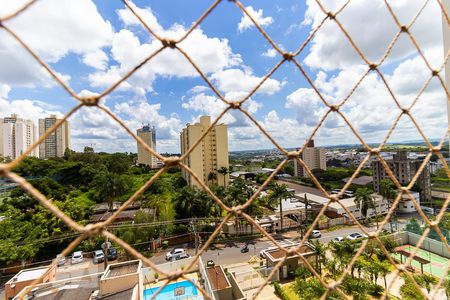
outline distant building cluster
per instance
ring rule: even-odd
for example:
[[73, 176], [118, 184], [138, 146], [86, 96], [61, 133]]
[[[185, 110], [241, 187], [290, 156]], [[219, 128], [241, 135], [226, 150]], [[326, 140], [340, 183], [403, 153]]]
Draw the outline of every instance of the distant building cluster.
[[[44, 119], [39, 119], [39, 125], [38, 130], [32, 120], [21, 118], [15, 113], [8, 117], [0, 118], [0, 156], [14, 159], [20, 156], [38, 140], [37, 135], [40, 136], [59, 121], [54, 114]], [[27, 155], [41, 158], [62, 157], [66, 149], [70, 147], [70, 126], [68, 121], [65, 121], [36, 148], [30, 151]]]
[[[212, 127], [212, 129], [206, 134], [202, 140], [188, 156], [183, 162], [205, 183], [214, 183], [220, 185], [227, 185], [229, 180], [229, 174], [224, 172], [220, 172], [220, 170], [229, 169], [228, 144], [228, 139], [227, 126], [223, 124], [219, 124]], [[210, 116], [202, 116], [199, 123], [189, 124], [183, 129], [180, 135], [181, 155], [185, 153], [201, 138], [204, 133], [211, 125], [211, 120]], [[183, 177], [190, 186], [198, 186], [196, 180], [183, 168], [182, 173]]]
[[[305, 164], [310, 170], [319, 169], [326, 170], [326, 154], [325, 149], [321, 148], [316, 148], [314, 144], [314, 140], [310, 140], [309, 142], [303, 150], [301, 156], [301, 158]], [[297, 161], [295, 161], [294, 166], [294, 175], [298, 177], [309, 177], [309, 175], [306, 171], [304, 167]]]

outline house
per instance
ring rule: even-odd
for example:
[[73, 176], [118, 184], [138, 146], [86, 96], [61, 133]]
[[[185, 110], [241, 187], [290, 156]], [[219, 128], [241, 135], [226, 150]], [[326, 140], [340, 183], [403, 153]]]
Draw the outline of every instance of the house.
[[[316, 260], [316, 253], [313, 246], [308, 243], [306, 243], [301, 246], [299, 248], [299, 244], [300, 243], [292, 243], [294, 244], [283, 246], [287, 249], [290, 249], [294, 247], [298, 247], [297, 253], [293, 253], [288, 255], [286, 259], [275, 276], [274, 280], [279, 280], [283, 278], [288, 278], [289, 272], [294, 271], [301, 265], [304, 264], [304, 260], [300, 256], [307, 260], [310, 264], [314, 264]], [[266, 266], [268, 269], [276, 266], [280, 261], [284, 260], [286, 253], [283, 249], [274, 248], [276, 249], [270, 249], [265, 251], [266, 259]]]
[[[329, 210], [334, 212], [345, 217], [350, 217], [344, 207], [357, 219], [363, 219], [365, 216], [362, 215], [360, 208], [358, 208], [355, 202], [355, 197], [351, 197], [353, 198], [340, 199], [339, 202], [334, 202], [329, 204], [328, 209]], [[388, 201], [380, 195], [376, 194], [372, 194], [374, 201], [375, 209], [369, 208], [367, 212], [367, 217], [372, 217], [376, 215], [383, 215], [387, 213], [389, 208]]]
[[54, 281], [56, 272], [56, 265], [49, 269], [49, 265], [44, 267], [40, 267], [22, 270], [9, 280], [5, 285], [5, 299], [12, 299], [21, 292], [24, 288], [28, 286], [36, 280], [38, 284], [41, 283], [45, 283]]

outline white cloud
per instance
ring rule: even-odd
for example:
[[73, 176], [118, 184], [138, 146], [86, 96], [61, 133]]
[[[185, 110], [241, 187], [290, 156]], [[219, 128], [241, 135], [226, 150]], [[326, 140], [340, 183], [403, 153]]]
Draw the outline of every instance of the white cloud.
[[[371, 61], [378, 62], [381, 58], [396, 33], [400, 30], [389, 13], [384, 2], [380, 0], [352, 1], [337, 17], [366, 57]], [[312, 40], [310, 52], [304, 61], [309, 67], [327, 70], [343, 69], [349, 66], [362, 63], [361, 59], [335, 22], [327, 20]], [[411, 28], [411, 31], [417, 39], [422, 49], [439, 48], [442, 52], [442, 29], [440, 8], [437, 2], [429, 2], [427, 6]], [[413, 0], [409, 1], [391, 1], [390, 3], [398, 17], [403, 24], [408, 24], [424, 3], [420, 0]], [[406, 34], [402, 34], [388, 57], [388, 62], [397, 61], [408, 57], [417, 52]], [[307, 0], [307, 7], [303, 24], [315, 26], [325, 17], [314, 0]], [[335, 11], [342, 6], [343, 1], [328, 0], [323, 2], [327, 10]]]
[[[263, 77], [259, 77], [254, 75], [249, 69], [244, 70], [238, 69], [232, 68], [234, 69], [228, 69], [216, 72], [210, 76], [213, 81], [217, 85], [219, 89], [227, 93], [234, 92], [246, 94], [250, 92], [256, 85], [260, 83]], [[269, 77], [257, 91], [257, 93], [271, 95], [279, 91], [285, 83], [274, 79], [270, 78]], [[240, 100], [239, 98], [237, 99], [228, 99], [231, 100]]]
[[268, 49], [264, 52], [261, 55], [265, 57], [269, 57], [271, 58], [275, 57], [278, 53], [277, 52], [274, 48], [270, 48]]
[[[273, 19], [272, 17], [263, 17], [263, 10], [261, 9], [256, 10], [251, 6], [247, 6], [246, 9], [247, 11], [258, 24], [263, 27], [272, 24], [274, 20]], [[243, 16], [242, 16], [240, 21], [238, 24], [238, 32], [242, 32], [250, 28], [254, 25], [250, 18], [246, 15], [243, 12]]]
[[[100, 71], [89, 75], [89, 80], [92, 87], [107, 87], [114, 83], [153, 52], [161, 47], [161, 43], [157, 40], [153, 40], [148, 43], [141, 43], [137, 36], [131, 31], [127, 29], [123, 29], [114, 35], [111, 50], [112, 57], [117, 64], [104, 71]], [[222, 70], [223, 68], [235, 66], [242, 63], [240, 55], [233, 53], [229, 45], [228, 40], [208, 37], [200, 28], [197, 28], [182, 42], [178, 46], [188, 53], [188, 54], [204, 73], [208, 74]], [[179, 78], [199, 76], [197, 71], [193, 67], [177, 50], [165, 49], [134, 74], [128, 81], [119, 87], [124, 90], [132, 90], [141, 95], [146, 92], [152, 91], [152, 83], [157, 76], [168, 78], [173, 77], [179, 77]], [[179, 24], [175, 24], [167, 30], [164, 30], [161, 34], [166, 37], [177, 38], [183, 35], [188, 30]]]
[[[8, 21], [4, 24], [13, 30], [42, 58], [48, 63], [56, 63], [71, 52], [84, 57], [83, 61], [89, 65], [93, 66], [92, 56], [99, 57], [99, 52], [101, 48], [108, 45], [112, 36], [112, 26], [102, 18], [93, 2], [89, 0], [72, 1], [68, 0], [49, 0], [45, 1], [39, 1], [17, 17]], [[13, 86], [25, 86], [29, 87], [40, 86], [50, 86], [55, 84], [49, 76], [27, 52], [4, 31], [0, 31], [0, 81]], [[2, 10], [11, 11], [19, 5], [13, 1], [1, 1]], [[97, 67], [102, 65], [98, 63]]]

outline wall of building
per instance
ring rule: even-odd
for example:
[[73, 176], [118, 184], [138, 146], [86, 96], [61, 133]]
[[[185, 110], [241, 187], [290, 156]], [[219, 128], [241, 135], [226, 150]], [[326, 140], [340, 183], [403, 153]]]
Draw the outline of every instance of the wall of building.
[[[17, 295], [26, 287], [32, 284], [36, 279], [36, 278], [30, 279], [31, 280], [19, 281], [13, 281], [15, 280], [13, 279], [18, 277], [20, 273], [29, 272], [34, 269], [39, 269], [41, 268], [33, 268], [33, 269], [29, 269], [23, 270], [21, 271], [17, 274], [9, 281], [5, 284], [5, 299], [11, 299]], [[37, 278], [37, 279], [36, 284], [39, 284], [53, 281], [55, 278], [56, 270], [56, 266], [54, 266], [54, 267], [48, 270], [46, 274], [41, 278]]]
[[228, 279], [230, 283], [232, 292], [233, 300], [247, 300], [247, 299], [244, 293], [240, 287], [233, 273], [231, 273], [230, 275], [229, 273]]
[[[157, 158], [147, 151], [144, 146], [137, 142], [137, 163], [140, 164], [149, 166], [151, 168], [157, 168]], [[156, 151], [156, 138], [155, 129], [145, 126], [142, 128], [137, 130], [137, 136], [142, 139], [144, 143], [148, 145], [151, 148]]]
[[[225, 178], [225, 184], [228, 184], [229, 178], [229, 174], [222, 175], [217, 172], [221, 167], [229, 168], [228, 155], [228, 138], [226, 125], [216, 125], [205, 135], [201, 141], [190, 153], [183, 162], [197, 175], [199, 179], [207, 184], [215, 183], [223, 186]], [[185, 153], [194, 146], [195, 143], [199, 140], [210, 125], [211, 121], [209, 116], [202, 116], [199, 123], [193, 124], [189, 124], [181, 131], [180, 136], [181, 154]], [[190, 186], [199, 186], [199, 184], [187, 171], [182, 170], [183, 177]], [[213, 183], [208, 180], [209, 173], [215, 173], [217, 177]]]

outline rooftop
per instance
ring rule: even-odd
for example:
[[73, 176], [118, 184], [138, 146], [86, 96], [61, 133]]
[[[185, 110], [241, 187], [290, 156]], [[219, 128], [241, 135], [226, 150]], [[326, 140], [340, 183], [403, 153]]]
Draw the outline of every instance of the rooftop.
[[105, 274], [104, 278], [109, 278], [121, 276], [129, 274], [132, 274], [137, 272], [139, 268], [140, 261], [136, 260], [134, 261], [130, 261], [128, 262], [111, 265], [110, 264], [109, 269]]
[[[280, 260], [286, 256], [286, 252], [281, 249], [276, 249], [272, 250], [266, 251], [267, 257], [274, 261]], [[306, 244], [304, 245], [303, 245], [298, 249], [298, 253], [302, 254], [302, 255], [314, 253], [314, 251], [311, 246], [310, 246]], [[287, 256], [291, 258], [296, 257], [300, 256], [296, 253], [294, 253]], [[286, 246], [284, 247], [288, 249], [292, 247], [297, 247], [298, 245], [299, 244], [294, 244], [292, 245]]]
[[14, 281], [19, 282], [33, 280], [41, 277], [46, 272], [48, 268], [46, 267], [39, 267], [41, 268], [26, 269], [21, 271], [12, 278], [11, 281]]

